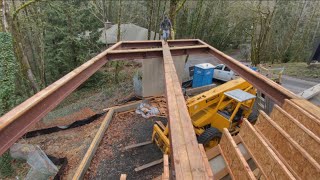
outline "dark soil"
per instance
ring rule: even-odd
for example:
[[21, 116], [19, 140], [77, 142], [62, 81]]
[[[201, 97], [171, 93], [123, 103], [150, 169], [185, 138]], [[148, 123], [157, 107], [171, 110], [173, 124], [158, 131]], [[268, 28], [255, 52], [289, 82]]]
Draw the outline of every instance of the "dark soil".
[[115, 115], [109, 127], [104, 136], [88, 170], [85, 176], [85, 179], [119, 179], [121, 174], [127, 174], [127, 179], [151, 179], [160, 176], [163, 171], [163, 163], [138, 172], [133, 171], [135, 168], [162, 158], [163, 154], [155, 144], [151, 144], [144, 146], [135, 148], [128, 150], [123, 150], [126, 146], [151, 140], [154, 122], [159, 120], [166, 124], [166, 118], [154, 117], [147, 119], [144, 118], [132, 111], [133, 112], [120, 113]]

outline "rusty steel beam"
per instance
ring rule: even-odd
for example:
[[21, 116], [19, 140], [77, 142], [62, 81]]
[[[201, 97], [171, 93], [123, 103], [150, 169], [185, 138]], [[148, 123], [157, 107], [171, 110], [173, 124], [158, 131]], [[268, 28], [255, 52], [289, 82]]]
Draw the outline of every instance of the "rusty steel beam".
[[258, 89], [273, 100], [277, 104], [281, 105], [284, 103], [285, 99], [288, 99], [299, 98], [299, 97], [290, 91], [278, 84], [268, 78], [246, 66], [238, 61], [218, 50], [212, 47], [204, 42], [200, 40], [198, 40], [200, 43], [205, 44], [209, 47], [209, 53], [220, 60], [220, 61], [231, 69], [253, 85], [254, 87]]
[[[122, 44], [117, 48], [114, 50], [121, 50], [138, 49], [145, 49], [160, 48], [162, 47], [161, 42], [160, 40], [151, 40], [147, 41], [122, 41]], [[174, 47], [191, 46], [202, 45], [198, 40], [190, 39], [183, 39], [181, 40], [168, 40], [168, 44], [170, 47]]]
[[[142, 59], [155, 58], [162, 57], [162, 48], [154, 48], [152, 49], [140, 49], [120, 50], [114, 50], [109, 52], [107, 56], [108, 60], [117, 60], [128, 59], [126, 60], [135, 59]], [[199, 54], [208, 53], [209, 49], [207, 45], [197, 45], [195, 46], [174, 47], [171, 47], [170, 49], [172, 56], [177, 56], [195, 54]]]
[[57, 81], [41, 91], [36, 94], [16, 107], [0, 118], [0, 155], [4, 153], [12, 144], [26, 133], [30, 127], [31, 127], [53, 109], [66, 97], [78, 87], [107, 62], [106, 56], [109, 51], [119, 46], [122, 42], [119, 42], [107, 50], [101, 53], [66, 75]]

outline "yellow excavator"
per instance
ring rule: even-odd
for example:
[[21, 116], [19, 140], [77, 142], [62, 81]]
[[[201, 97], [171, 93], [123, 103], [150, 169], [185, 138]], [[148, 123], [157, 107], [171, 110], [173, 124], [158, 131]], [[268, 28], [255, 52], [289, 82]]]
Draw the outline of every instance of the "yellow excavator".
[[[186, 100], [188, 111], [192, 121], [198, 142], [204, 145], [205, 149], [215, 147], [219, 143], [222, 133], [221, 134], [223, 128], [228, 128], [232, 135], [236, 135], [239, 131], [240, 126], [244, 117], [250, 119], [250, 115], [256, 98], [256, 89], [249, 83], [241, 78], [239, 78], [225, 83], [210, 90], [195, 96]], [[170, 149], [169, 132], [168, 125], [164, 126], [159, 120], [154, 125], [153, 130], [152, 141], [156, 143], [162, 151], [163, 153], [168, 154]]]

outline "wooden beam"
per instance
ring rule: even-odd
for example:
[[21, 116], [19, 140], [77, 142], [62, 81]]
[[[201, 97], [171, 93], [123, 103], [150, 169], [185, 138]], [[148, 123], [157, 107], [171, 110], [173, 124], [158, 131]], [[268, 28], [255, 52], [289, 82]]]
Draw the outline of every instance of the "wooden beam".
[[143, 170], [148, 168], [159, 164], [163, 162], [163, 157], [162, 159], [156, 160], [152, 162], [145, 164], [134, 169], [136, 172]]
[[263, 172], [268, 175], [268, 179], [295, 179], [294, 177], [281, 161], [273, 151], [268, 145], [263, 138], [253, 127], [247, 119], [245, 119], [241, 127], [239, 134], [244, 142], [247, 149], [249, 149], [252, 155], [259, 164], [260, 167]]
[[127, 150], [138, 147], [144, 146], [152, 143], [152, 141], [148, 141], [144, 142], [131, 145], [125, 147], [124, 149]]
[[223, 130], [223, 135], [220, 142], [220, 146], [221, 148], [227, 163], [228, 163], [235, 179], [256, 179], [248, 164], [242, 154], [238, 147], [231, 136], [229, 132], [225, 127]]
[[270, 115], [270, 118], [274, 121], [289, 135], [295, 141], [305, 149], [319, 164], [320, 162], [320, 138], [318, 137], [289, 114], [279, 107], [279, 106], [275, 105]]
[[126, 174], [121, 174], [120, 179], [121, 180], [126, 180], [127, 176]]
[[88, 168], [95, 153], [104, 134], [110, 123], [111, 122], [114, 111], [114, 109], [110, 109], [103, 121], [91, 144], [80, 164], [77, 169], [72, 179], [74, 180], [78, 180], [83, 179], [83, 177]]
[[300, 93], [298, 95], [307, 100], [308, 100], [317, 95], [320, 93], [320, 84], [318, 84], [314, 86], [308, 89], [307, 89]]
[[319, 137], [320, 137], [320, 121], [319, 119], [320, 117], [317, 118], [308, 112], [303, 109], [293, 102], [289, 100], [286, 99], [284, 104], [283, 104], [282, 108], [307, 128], [312, 132]]
[[176, 175], [176, 179], [207, 179], [208, 175], [206, 169], [205, 164], [202, 157], [195, 134], [190, 116], [189, 116], [184, 97], [182, 93], [181, 87], [175, 68], [168, 44], [162, 41], [164, 64], [164, 68], [166, 91], [167, 104], [170, 140], [171, 149], [172, 161]]
[[164, 154], [163, 159], [164, 160], [163, 165], [163, 172], [161, 178], [163, 180], [169, 180], [170, 178], [169, 163], [169, 156], [166, 154]]
[[213, 173], [211, 169], [211, 167], [209, 163], [208, 158], [207, 158], [205, 150], [202, 144], [199, 144], [199, 149], [200, 149], [204, 164], [206, 168], [206, 171], [208, 175], [209, 179], [213, 179]]
[[308, 112], [319, 120], [320, 120], [320, 108], [314, 104], [304, 99], [291, 99], [292, 103], [293, 102], [303, 109]]
[[265, 139], [269, 142], [269, 146], [273, 149], [275, 153], [285, 161], [287, 165], [287, 168], [293, 171], [292, 174], [295, 174], [295, 176], [298, 176], [303, 179], [316, 179], [320, 177], [320, 166], [302, 147], [289, 136], [286, 132], [273, 121], [272, 122], [271, 118], [262, 111], [261, 110], [259, 115], [258, 120], [255, 125], [259, 133], [261, 133]]

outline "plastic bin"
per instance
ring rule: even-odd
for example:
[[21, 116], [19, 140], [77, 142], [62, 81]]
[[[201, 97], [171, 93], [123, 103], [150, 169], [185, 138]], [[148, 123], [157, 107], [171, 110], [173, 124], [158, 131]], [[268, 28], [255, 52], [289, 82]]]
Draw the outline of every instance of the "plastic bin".
[[195, 88], [195, 87], [199, 87], [207, 85], [212, 84], [213, 73], [214, 71], [214, 66], [212, 64], [208, 63], [204, 63], [196, 65], [195, 64], [193, 79], [192, 87]]

